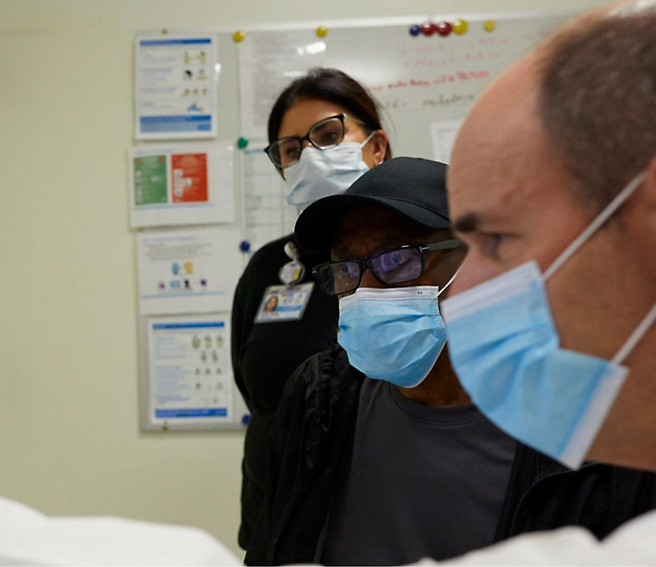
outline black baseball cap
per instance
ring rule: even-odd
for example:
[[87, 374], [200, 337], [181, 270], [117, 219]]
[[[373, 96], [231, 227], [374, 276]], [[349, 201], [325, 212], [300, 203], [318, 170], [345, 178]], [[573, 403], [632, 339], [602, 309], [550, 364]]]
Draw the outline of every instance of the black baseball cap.
[[368, 204], [379, 204], [393, 210], [423, 226], [436, 230], [450, 228], [450, 224], [446, 188], [446, 178], [447, 166], [442, 163], [421, 158], [398, 157], [386, 161], [366, 172], [344, 193], [323, 198], [309, 205], [297, 219], [294, 230], [295, 237], [299, 245], [308, 251], [321, 252], [330, 250], [334, 232], [345, 213], [356, 207]]

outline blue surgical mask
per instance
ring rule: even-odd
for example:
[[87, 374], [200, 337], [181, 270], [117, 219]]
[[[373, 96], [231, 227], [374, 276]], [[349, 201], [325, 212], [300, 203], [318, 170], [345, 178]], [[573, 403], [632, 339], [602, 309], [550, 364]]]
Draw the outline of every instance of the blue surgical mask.
[[303, 149], [299, 161], [284, 170], [286, 190], [286, 200], [289, 205], [297, 205], [301, 210], [320, 198], [343, 193], [362, 175], [368, 170], [368, 166], [363, 162], [362, 149], [376, 133], [372, 133], [363, 143], [351, 142], [343, 142], [336, 146], [325, 150], [309, 147]]
[[622, 363], [656, 318], [656, 305], [612, 360], [608, 360], [560, 348], [560, 341], [551, 313], [545, 283], [591, 236], [639, 186], [644, 176], [640, 175], [631, 182], [543, 274], [536, 262], [532, 261], [444, 301], [442, 307], [446, 323], [451, 362], [461, 384], [481, 411], [502, 430], [522, 442], [572, 468], [580, 467], [606, 416], [614, 402], [629, 371]]
[[347, 353], [350, 364], [372, 379], [384, 380], [401, 387], [411, 388], [420, 384], [430, 372], [442, 350], [446, 341], [444, 324], [439, 312], [437, 297], [441, 292], [437, 286], [418, 286], [401, 288], [360, 288], [354, 293], [341, 299], [339, 303], [340, 312], [338, 341]]

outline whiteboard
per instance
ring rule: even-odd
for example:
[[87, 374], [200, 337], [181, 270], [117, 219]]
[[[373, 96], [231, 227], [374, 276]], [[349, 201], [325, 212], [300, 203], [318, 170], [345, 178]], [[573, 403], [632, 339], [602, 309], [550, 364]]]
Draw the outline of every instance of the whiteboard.
[[[361, 25], [346, 23], [324, 26], [328, 33], [323, 38], [316, 35], [317, 27], [292, 30], [255, 30], [246, 32], [244, 40], [236, 45], [239, 52], [239, 81], [241, 105], [240, 136], [257, 139], [266, 137], [266, 119], [276, 97], [291, 80], [313, 66], [337, 67], [363, 84], [379, 102], [383, 110], [385, 127], [389, 132], [394, 155], [404, 155], [432, 158], [431, 123], [462, 119], [478, 95], [501, 71], [528, 51], [573, 14], [558, 13], [545, 15], [479, 16], [467, 18], [468, 30], [463, 34], [450, 33], [446, 38], [436, 34], [412, 36], [409, 32], [411, 20], [400, 22], [380, 22], [375, 25]], [[485, 31], [485, 22], [494, 22], [494, 31]], [[454, 21], [444, 17], [435, 17], [432, 22]], [[426, 22], [418, 18], [416, 24]]]

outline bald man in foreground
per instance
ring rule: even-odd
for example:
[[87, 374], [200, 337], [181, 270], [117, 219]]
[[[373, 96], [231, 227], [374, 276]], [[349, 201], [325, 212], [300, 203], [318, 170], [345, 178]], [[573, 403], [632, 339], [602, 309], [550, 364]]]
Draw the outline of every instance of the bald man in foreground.
[[[585, 460], [656, 472], [656, 175], [656, 0], [633, 0], [594, 11], [569, 24], [499, 77], [480, 97], [464, 123], [453, 150], [448, 183], [450, 209], [457, 235], [469, 245], [468, 255], [452, 287], [452, 296], [442, 303], [451, 360], [460, 381], [480, 410], [506, 433], [572, 468], [579, 468]], [[567, 528], [544, 534], [525, 535], [458, 559], [455, 564], [656, 564], [656, 512], [649, 512], [623, 525], [600, 543], [582, 528]]]

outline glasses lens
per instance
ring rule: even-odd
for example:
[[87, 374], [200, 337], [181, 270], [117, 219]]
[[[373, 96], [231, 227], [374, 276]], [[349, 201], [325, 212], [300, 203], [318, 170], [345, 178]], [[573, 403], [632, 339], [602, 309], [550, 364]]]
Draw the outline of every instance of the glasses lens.
[[420, 277], [422, 273], [422, 262], [421, 253], [418, 248], [408, 248], [404, 249], [399, 249], [386, 252], [372, 259], [371, 266], [375, 276], [382, 282], [390, 284], [407, 282]]
[[309, 133], [309, 137], [311, 141], [316, 147], [323, 148], [331, 147], [340, 144], [344, 137], [344, 127], [343, 120], [338, 117], [333, 117], [319, 122], [313, 126]]
[[301, 151], [301, 144], [299, 140], [294, 138], [283, 138], [271, 144], [268, 152], [273, 162], [278, 166], [284, 168], [298, 161]]
[[336, 295], [350, 291], [357, 287], [360, 279], [360, 267], [357, 262], [344, 261], [327, 264], [316, 268], [315, 274], [319, 283], [327, 294]]

